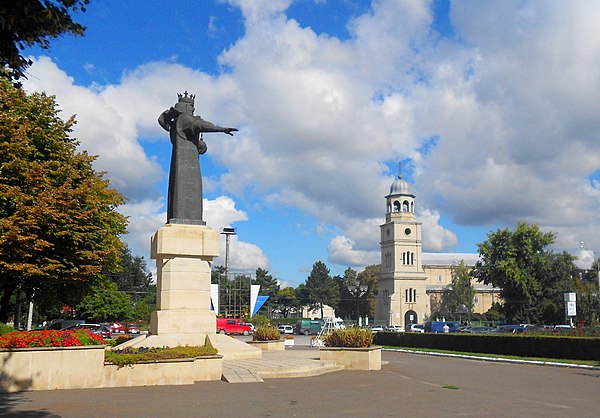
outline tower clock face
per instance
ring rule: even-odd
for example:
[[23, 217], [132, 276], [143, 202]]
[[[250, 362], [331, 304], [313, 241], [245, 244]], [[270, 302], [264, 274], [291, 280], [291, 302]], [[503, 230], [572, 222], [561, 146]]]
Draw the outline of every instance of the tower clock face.
[[404, 232], [405, 232], [406, 235], [410, 235], [412, 231], [411, 230], [410, 228], [406, 228]]

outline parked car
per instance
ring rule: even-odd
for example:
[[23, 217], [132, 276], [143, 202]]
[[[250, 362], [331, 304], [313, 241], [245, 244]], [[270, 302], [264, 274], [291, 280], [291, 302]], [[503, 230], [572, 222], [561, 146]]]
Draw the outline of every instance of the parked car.
[[110, 324], [112, 334], [113, 333], [124, 333], [125, 331], [125, 329], [123, 325], [119, 322], [114, 322]]
[[408, 330], [410, 332], [414, 332], [423, 333], [425, 332], [423, 324], [411, 324]]
[[249, 335], [252, 331], [250, 326], [240, 319], [236, 318], [217, 318], [216, 325], [216, 332], [223, 334], [236, 334]]
[[323, 326], [324, 322], [321, 320], [317, 320], [304, 319], [297, 321], [294, 330], [296, 334], [302, 334], [306, 335], [313, 334], [318, 334], [321, 330]]
[[374, 333], [382, 331], [384, 331], [384, 327], [380, 325], [374, 325], [370, 327], [371, 331]]
[[294, 332], [294, 327], [293, 327], [290, 325], [280, 325], [279, 324], [278, 329], [281, 334], [293, 334]]
[[246, 323], [251, 329], [252, 332], [254, 332], [256, 328], [254, 325], [255, 324], [250, 323]]
[[401, 326], [397, 325], [389, 325], [384, 328], [384, 331], [393, 332], [405, 332], [405, 328]]
[[48, 324], [44, 327], [44, 329], [49, 330], [59, 330], [66, 329], [72, 326], [82, 324], [86, 322], [85, 320], [81, 319], [71, 319], [67, 320], [63, 319], [54, 319]]
[[73, 325], [67, 328], [67, 330], [79, 330], [83, 329], [87, 330], [92, 333], [99, 335], [105, 339], [111, 339], [111, 331], [109, 327], [105, 325], [84, 323], [82, 324]]
[[127, 324], [126, 329], [126, 333], [129, 334], [140, 334], [140, 327], [136, 324]]
[[443, 327], [447, 324], [449, 328], [449, 333], [455, 332], [457, 327], [461, 324], [457, 321], [434, 321], [432, 322], [427, 322], [424, 327], [425, 332], [443, 333]]
[[472, 333], [488, 333], [493, 331], [494, 329], [493, 327], [485, 326], [480, 326], [478, 327], [472, 327], [469, 332]]

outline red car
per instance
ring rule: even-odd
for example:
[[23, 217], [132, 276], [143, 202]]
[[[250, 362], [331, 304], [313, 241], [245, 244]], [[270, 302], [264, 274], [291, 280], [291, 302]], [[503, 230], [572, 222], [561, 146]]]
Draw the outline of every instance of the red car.
[[221, 334], [238, 334], [249, 335], [252, 331], [251, 327], [240, 319], [232, 318], [217, 318], [216, 331]]
[[126, 333], [129, 334], [140, 334], [140, 328], [138, 325], [134, 324], [127, 324], [126, 329]]
[[124, 327], [121, 323], [117, 322], [115, 322], [110, 324], [112, 334], [113, 333], [123, 333], [125, 332], [125, 328]]

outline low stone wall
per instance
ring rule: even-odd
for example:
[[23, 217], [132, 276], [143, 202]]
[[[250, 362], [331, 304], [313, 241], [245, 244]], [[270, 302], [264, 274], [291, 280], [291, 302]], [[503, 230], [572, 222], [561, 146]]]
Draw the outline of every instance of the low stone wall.
[[263, 351], [285, 351], [285, 345], [284, 340], [275, 340], [273, 341], [249, 341], [246, 343], [258, 348], [259, 348]]
[[7, 392], [42, 390], [138, 386], [175, 385], [192, 384], [198, 381], [220, 380], [222, 375], [222, 357], [218, 355], [189, 359], [179, 359], [142, 363], [120, 367], [104, 363], [105, 346], [87, 346], [83, 347], [59, 347], [0, 350], [0, 391]]
[[334, 361], [337, 365], [342, 365], [349, 370], [381, 370], [381, 346], [374, 346], [366, 348], [325, 347], [320, 347], [320, 361]]
[[198, 381], [203, 381], [220, 380], [222, 375], [222, 357], [217, 355], [191, 359], [178, 359], [139, 363], [132, 365], [119, 367], [112, 364], [105, 364], [102, 387], [120, 387], [143, 386], [172, 385], [181, 385], [192, 384]]
[[97, 346], [71, 347], [48, 347], [13, 349], [0, 349], [0, 387], [2, 391], [11, 392], [33, 390], [76, 389], [101, 387], [103, 377], [104, 345]]

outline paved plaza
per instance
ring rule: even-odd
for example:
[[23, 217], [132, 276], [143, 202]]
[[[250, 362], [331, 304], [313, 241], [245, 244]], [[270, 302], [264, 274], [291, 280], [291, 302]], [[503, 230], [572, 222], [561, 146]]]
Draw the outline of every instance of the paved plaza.
[[[328, 417], [448, 417], [456, 416], [489, 417], [590, 417], [600, 415], [600, 370], [491, 362], [384, 351], [382, 358], [387, 362], [380, 371], [338, 371], [310, 377], [288, 378], [265, 378], [263, 382], [250, 383], [204, 382], [186, 386], [173, 386], [28, 392], [0, 396], [0, 416], [43, 417]], [[287, 351], [295, 363], [303, 356], [311, 357], [317, 350], [297, 349]]]

